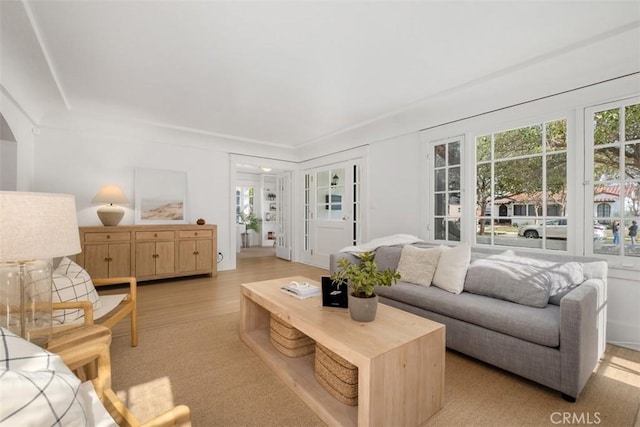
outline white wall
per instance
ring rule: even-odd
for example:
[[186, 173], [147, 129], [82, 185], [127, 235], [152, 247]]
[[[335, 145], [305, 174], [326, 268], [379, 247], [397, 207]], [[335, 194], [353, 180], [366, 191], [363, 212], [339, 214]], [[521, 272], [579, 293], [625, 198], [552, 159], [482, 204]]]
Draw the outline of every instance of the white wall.
[[225, 260], [218, 266], [220, 271], [229, 268], [226, 263], [231, 250], [229, 204], [232, 198], [229, 192], [229, 154], [214, 149], [185, 145], [178, 142], [171, 144], [99, 134], [57, 129], [43, 128], [36, 141], [34, 158], [35, 168], [34, 191], [70, 193], [76, 196], [79, 225], [100, 225], [96, 212], [97, 206], [91, 204], [91, 200], [103, 184], [110, 183], [120, 185], [132, 203], [127, 209], [121, 224], [133, 224], [135, 192], [134, 183], [134, 172], [136, 168], [149, 168], [182, 171], [187, 172], [187, 207], [188, 223], [194, 223], [200, 216], [210, 224], [218, 224], [218, 251], [225, 255]]
[[0, 191], [8, 191], [17, 189], [17, 142], [15, 141], [0, 140]]
[[32, 191], [33, 183], [34, 166], [33, 162], [34, 152], [34, 138], [37, 131], [34, 122], [20, 107], [11, 97], [7, 95], [4, 91], [0, 90], [0, 100], [1, 112], [12, 132], [15, 140], [17, 143], [16, 150], [17, 164], [15, 165], [16, 171], [16, 186], [18, 191]]
[[417, 132], [373, 144], [369, 149], [368, 164], [368, 191], [369, 209], [368, 213], [369, 239], [381, 237], [396, 233], [411, 234], [422, 237], [421, 215], [427, 215], [420, 209], [421, 188], [423, 168], [422, 163], [419, 134]]

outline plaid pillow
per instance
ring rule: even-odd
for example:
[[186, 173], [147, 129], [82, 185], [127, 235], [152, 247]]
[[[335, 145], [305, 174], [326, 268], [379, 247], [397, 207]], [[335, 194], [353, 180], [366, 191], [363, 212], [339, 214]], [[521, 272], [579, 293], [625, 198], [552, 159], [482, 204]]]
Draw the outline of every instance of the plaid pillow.
[[[53, 289], [52, 302], [61, 302], [88, 301], [92, 302], [94, 310], [100, 309], [101, 305], [99, 296], [88, 273], [81, 267], [65, 256], [53, 273]], [[61, 323], [71, 322], [82, 318], [84, 314], [81, 309], [72, 309], [70, 310], [54, 310], [53, 315], [54, 322]]]
[[44, 350], [0, 327], [0, 389], [7, 392], [2, 392], [2, 403], [0, 407], [0, 424], [10, 426], [37, 426], [90, 425], [89, 413], [90, 406], [80, 392], [80, 380], [69, 370], [60, 357]]

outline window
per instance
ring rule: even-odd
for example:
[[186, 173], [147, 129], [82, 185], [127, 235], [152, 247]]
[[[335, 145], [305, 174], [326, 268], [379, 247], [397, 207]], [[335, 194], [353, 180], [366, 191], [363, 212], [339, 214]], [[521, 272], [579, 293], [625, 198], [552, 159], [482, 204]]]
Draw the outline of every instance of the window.
[[462, 180], [461, 161], [462, 137], [441, 141], [433, 142], [429, 145], [432, 159], [431, 163], [433, 168], [433, 181], [431, 194], [433, 194], [433, 239], [444, 241], [460, 241], [461, 219], [461, 184]]
[[[587, 202], [587, 212], [592, 212], [591, 221], [608, 225], [602, 239], [594, 239], [592, 251], [596, 254], [624, 257], [640, 257], [640, 247], [631, 239], [630, 232], [635, 224], [640, 221], [640, 105], [637, 98], [588, 109], [585, 123], [592, 123], [592, 131], [586, 140], [592, 148], [592, 185], [586, 193], [592, 196]], [[619, 238], [614, 238], [614, 224], [619, 225]]]
[[236, 224], [242, 224], [242, 215], [247, 215], [254, 212], [254, 194], [255, 192], [254, 187], [238, 186], [236, 189]]
[[566, 203], [567, 197], [567, 125], [566, 118], [476, 137], [475, 143], [476, 159], [476, 212], [477, 220], [476, 243], [480, 244], [524, 247], [567, 251]]

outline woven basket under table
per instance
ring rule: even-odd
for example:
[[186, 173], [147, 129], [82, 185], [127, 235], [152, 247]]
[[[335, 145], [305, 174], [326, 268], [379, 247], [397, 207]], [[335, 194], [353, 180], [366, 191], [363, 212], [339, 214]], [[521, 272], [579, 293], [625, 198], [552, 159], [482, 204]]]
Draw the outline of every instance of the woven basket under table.
[[333, 396], [339, 401], [347, 405], [354, 406], [358, 405], [358, 368], [346, 360], [320, 344], [316, 342], [315, 365], [315, 376], [319, 383]]
[[270, 337], [272, 345], [283, 354], [289, 357], [299, 357], [315, 352], [315, 341], [287, 323], [287, 322], [271, 314], [270, 321]]

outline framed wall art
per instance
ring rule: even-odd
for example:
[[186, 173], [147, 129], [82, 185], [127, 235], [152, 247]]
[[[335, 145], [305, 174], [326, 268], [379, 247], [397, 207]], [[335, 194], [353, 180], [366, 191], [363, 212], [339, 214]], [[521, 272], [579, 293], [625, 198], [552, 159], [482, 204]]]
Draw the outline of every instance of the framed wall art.
[[181, 171], [136, 168], [135, 173], [135, 224], [178, 224], [187, 223], [187, 213], [186, 196], [187, 186], [186, 173]]

